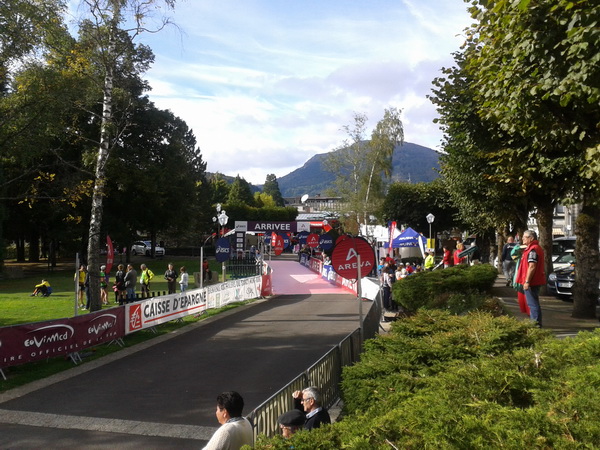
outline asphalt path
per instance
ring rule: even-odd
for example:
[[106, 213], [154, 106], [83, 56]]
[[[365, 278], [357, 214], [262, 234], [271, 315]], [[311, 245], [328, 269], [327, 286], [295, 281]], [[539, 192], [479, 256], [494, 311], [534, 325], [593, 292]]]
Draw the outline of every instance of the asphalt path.
[[219, 425], [214, 416], [217, 393], [228, 390], [238, 390], [245, 400], [247, 414], [316, 361], [331, 348], [358, 327], [358, 304], [354, 296], [321, 280], [314, 274], [294, 261], [274, 261], [274, 287], [280, 295], [235, 309], [134, 347], [127, 348], [101, 360], [87, 363], [55, 376], [0, 395], [0, 448], [144, 448], [201, 448]]

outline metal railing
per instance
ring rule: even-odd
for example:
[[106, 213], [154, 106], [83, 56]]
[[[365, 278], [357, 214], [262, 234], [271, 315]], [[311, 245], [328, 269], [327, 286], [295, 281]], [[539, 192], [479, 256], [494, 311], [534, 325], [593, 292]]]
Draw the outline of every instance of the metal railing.
[[[360, 328], [357, 328], [310, 367], [252, 411], [248, 418], [253, 423], [255, 439], [260, 434], [264, 434], [270, 437], [280, 432], [276, 419], [282, 414], [295, 408], [292, 393], [309, 386], [315, 386], [319, 388], [323, 396], [323, 407], [330, 408], [340, 399], [340, 386], [343, 367], [350, 365], [358, 361], [362, 348]], [[363, 320], [364, 339], [372, 338], [378, 333], [381, 316], [381, 300], [378, 296], [372, 304], [366, 316]]]

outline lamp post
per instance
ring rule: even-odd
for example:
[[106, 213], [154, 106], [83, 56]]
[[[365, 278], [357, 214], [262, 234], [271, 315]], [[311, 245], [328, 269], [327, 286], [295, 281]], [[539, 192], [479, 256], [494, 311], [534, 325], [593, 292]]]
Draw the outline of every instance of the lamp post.
[[200, 259], [200, 289], [204, 288], [203, 287], [203, 283], [204, 271], [203, 267], [204, 251], [204, 247], [208, 241], [209, 240], [214, 237], [214, 233], [212, 233], [204, 242], [201, 246]]
[[429, 224], [429, 239], [432, 239], [431, 225], [434, 221], [435, 217], [433, 214], [429, 213], [426, 217], [426, 219]]
[[[222, 228], [226, 225], [229, 218], [224, 210], [222, 210], [218, 216], [217, 219], [220, 226], [220, 228]], [[223, 260], [222, 265], [222, 270], [223, 282], [225, 282], [226, 273], [225, 272], [225, 263]], [[218, 205], [219, 210], [220, 209], [220, 205]]]

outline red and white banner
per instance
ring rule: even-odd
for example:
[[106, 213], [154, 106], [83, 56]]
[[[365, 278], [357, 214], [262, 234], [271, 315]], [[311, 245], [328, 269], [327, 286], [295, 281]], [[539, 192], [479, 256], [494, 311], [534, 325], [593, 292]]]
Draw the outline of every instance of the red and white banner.
[[127, 334], [190, 315], [201, 313], [207, 309], [216, 308], [232, 303], [260, 297], [262, 280], [260, 276], [251, 277], [208, 286], [201, 289], [195, 289], [180, 293], [156, 297], [144, 300], [126, 305], [126, 323], [125, 330]]
[[125, 320], [124, 307], [111, 308], [111, 309], [63, 319], [0, 328], [0, 367], [6, 367], [44, 359], [52, 357], [62, 356], [117, 339], [124, 337], [124, 324]]

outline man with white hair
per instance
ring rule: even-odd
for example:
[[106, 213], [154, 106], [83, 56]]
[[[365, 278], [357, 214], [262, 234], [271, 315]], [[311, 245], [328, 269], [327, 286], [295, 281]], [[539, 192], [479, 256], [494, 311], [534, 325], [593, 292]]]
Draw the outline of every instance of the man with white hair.
[[330, 417], [326, 409], [322, 407], [322, 397], [320, 391], [315, 387], [308, 387], [301, 391], [294, 391], [293, 396], [296, 409], [302, 410], [306, 413], [306, 418], [303, 429], [310, 430], [314, 428], [318, 428], [323, 424], [330, 424], [331, 422]]
[[519, 266], [517, 277], [517, 283], [522, 284], [526, 299], [530, 312], [530, 317], [540, 328], [542, 325], [542, 312], [539, 300], [539, 293], [540, 287], [546, 284], [546, 278], [544, 268], [544, 252], [538, 242], [536, 233], [531, 230], [526, 230], [523, 234], [522, 243], [528, 246], [523, 252]]

